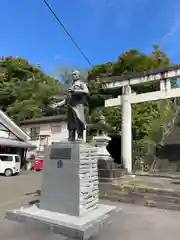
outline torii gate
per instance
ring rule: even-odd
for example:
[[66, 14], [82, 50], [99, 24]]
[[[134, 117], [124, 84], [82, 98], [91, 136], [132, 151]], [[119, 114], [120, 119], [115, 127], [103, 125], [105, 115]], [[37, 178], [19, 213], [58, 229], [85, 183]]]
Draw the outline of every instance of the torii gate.
[[[104, 79], [103, 87], [109, 89], [118, 88], [122, 88], [122, 94], [116, 98], [105, 100], [105, 107], [109, 107], [122, 105], [122, 123], [121, 130], [122, 134], [121, 149], [121, 157], [125, 167], [130, 174], [132, 171], [132, 113], [131, 104], [140, 103], [142, 102], [153, 101], [164, 99], [168, 99], [173, 98], [180, 97], [180, 88], [171, 88], [171, 80], [176, 79], [180, 77], [180, 65], [176, 65], [174, 66], [168, 67], [161, 69], [156, 69], [148, 71], [141, 73], [136, 73], [131, 76], [121, 76], [109, 77]], [[131, 86], [138, 85], [143, 85], [151, 82], [160, 82], [160, 91], [157, 91], [140, 94], [132, 93], [131, 90]]]

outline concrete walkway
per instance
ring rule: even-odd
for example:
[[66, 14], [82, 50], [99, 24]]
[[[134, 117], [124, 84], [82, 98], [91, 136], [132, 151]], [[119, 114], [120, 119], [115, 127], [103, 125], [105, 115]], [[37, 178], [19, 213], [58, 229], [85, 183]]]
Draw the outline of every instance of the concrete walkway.
[[[98, 236], [93, 237], [91, 240], [141, 240], [175, 240], [179, 239], [180, 233], [179, 222], [180, 224], [180, 213], [172, 211], [153, 209], [126, 204], [119, 204], [120, 211], [117, 215], [113, 217], [111, 226], [108, 227], [101, 231]], [[44, 230], [35, 226], [28, 226], [12, 222], [6, 221], [7, 227], [5, 232], [2, 228], [1, 231], [1, 238], [4, 240], [63, 240], [68, 239], [62, 236], [53, 234], [53, 236]]]
[[[107, 227], [96, 236], [90, 240], [151, 240], [176, 240], [180, 238], [180, 212], [142, 207], [134, 205], [117, 203], [120, 209], [119, 213], [113, 217], [111, 226]], [[29, 174], [23, 174], [16, 177], [8, 178], [0, 177], [0, 192], [1, 190], [0, 199], [0, 235], [2, 240], [63, 240], [68, 239], [65, 237], [49, 233], [45, 230], [36, 226], [29, 226], [6, 220], [4, 218], [6, 210], [18, 208], [22, 205], [26, 205], [29, 201], [38, 198], [34, 193], [37, 189], [40, 189], [42, 178], [42, 173], [31, 173]], [[165, 179], [155, 179], [151, 178], [152, 184], [154, 180], [156, 184], [164, 185], [172, 184]], [[174, 184], [179, 189], [179, 184]], [[111, 202], [105, 202], [109, 204]]]

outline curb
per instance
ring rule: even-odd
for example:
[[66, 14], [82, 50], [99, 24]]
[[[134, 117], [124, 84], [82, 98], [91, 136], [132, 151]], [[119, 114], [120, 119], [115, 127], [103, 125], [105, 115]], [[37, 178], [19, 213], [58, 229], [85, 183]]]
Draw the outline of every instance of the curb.
[[143, 206], [156, 208], [163, 209], [180, 211], [180, 192], [172, 191], [174, 190], [165, 189], [161, 189], [141, 188], [133, 188], [127, 187], [123, 189], [117, 186], [110, 186], [106, 188], [106, 185], [104, 188], [100, 187], [100, 198], [103, 199], [107, 199], [113, 201], [121, 202], [124, 203], [128, 203]]

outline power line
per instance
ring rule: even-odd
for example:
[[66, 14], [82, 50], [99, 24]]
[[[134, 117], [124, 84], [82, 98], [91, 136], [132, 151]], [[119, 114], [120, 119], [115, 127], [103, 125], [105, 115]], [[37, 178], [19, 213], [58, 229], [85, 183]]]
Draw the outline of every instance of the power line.
[[43, 1], [52, 14], [58, 22], [65, 32], [69, 37], [76, 47], [81, 54], [86, 60], [91, 67], [93, 66], [87, 57], [76, 42], [73, 38], [72, 36], [68, 31], [62, 22], [57, 15], [50, 6], [48, 2], [45, 0], [43, 0]]

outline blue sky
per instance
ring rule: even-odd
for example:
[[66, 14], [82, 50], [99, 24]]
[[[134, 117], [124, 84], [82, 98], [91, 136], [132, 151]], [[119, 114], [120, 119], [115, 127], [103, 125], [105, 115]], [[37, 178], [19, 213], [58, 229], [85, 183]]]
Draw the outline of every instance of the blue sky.
[[[49, 0], [49, 3], [55, 11], [69, 31], [93, 64], [116, 60], [117, 56], [124, 51], [134, 48], [138, 48], [145, 52], [150, 52], [152, 44], [157, 43], [167, 52], [174, 62], [180, 62], [180, 48], [179, 44], [180, 30], [180, 0], [95, 0]], [[33, 64], [40, 63], [44, 70], [51, 74], [57, 66], [89, 67], [87, 62], [86, 62], [49, 12], [42, 0], [6, 0], [1, 2], [0, 13], [1, 30], [0, 39], [0, 55], [7, 56], [7, 55], [25, 57]]]

